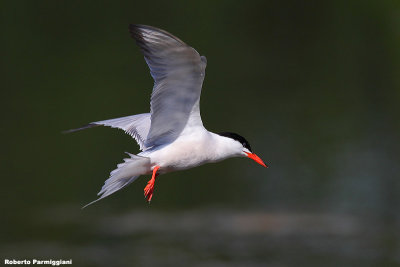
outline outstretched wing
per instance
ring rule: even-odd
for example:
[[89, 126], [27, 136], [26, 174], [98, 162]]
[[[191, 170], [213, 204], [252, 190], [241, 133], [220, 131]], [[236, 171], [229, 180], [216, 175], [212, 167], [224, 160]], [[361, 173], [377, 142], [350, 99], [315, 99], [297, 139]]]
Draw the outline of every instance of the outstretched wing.
[[92, 122], [87, 125], [80, 128], [64, 131], [64, 133], [68, 133], [82, 130], [99, 126], [103, 125], [104, 126], [108, 126], [114, 128], [118, 128], [123, 130], [130, 135], [136, 140], [140, 147], [142, 151], [146, 149], [145, 143], [150, 127], [150, 113], [146, 113], [142, 114], [134, 115], [112, 119], [94, 122]]
[[142, 25], [130, 25], [130, 32], [143, 53], [151, 74], [154, 80], [154, 85], [151, 100], [151, 123], [149, 133], [145, 142], [146, 147], [161, 145], [172, 142], [180, 135], [189, 122], [191, 127], [203, 127], [200, 115], [199, 104], [200, 95], [205, 73], [206, 63], [205, 57], [201, 57], [196, 50], [186, 44], [178, 38], [167, 32], [153, 27]]

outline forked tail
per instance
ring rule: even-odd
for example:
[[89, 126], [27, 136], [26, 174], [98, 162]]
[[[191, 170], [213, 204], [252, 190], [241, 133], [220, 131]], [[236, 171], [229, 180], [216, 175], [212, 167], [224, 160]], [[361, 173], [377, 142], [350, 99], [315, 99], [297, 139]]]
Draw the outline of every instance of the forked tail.
[[110, 174], [110, 176], [105, 182], [102, 188], [98, 194], [100, 197], [97, 199], [82, 207], [82, 209], [110, 195], [128, 185], [137, 179], [140, 175], [148, 173], [151, 169], [150, 163], [150, 159], [146, 157], [139, 156], [128, 153], [127, 154], [131, 157], [124, 159], [124, 162], [117, 165], [117, 169], [113, 170]]

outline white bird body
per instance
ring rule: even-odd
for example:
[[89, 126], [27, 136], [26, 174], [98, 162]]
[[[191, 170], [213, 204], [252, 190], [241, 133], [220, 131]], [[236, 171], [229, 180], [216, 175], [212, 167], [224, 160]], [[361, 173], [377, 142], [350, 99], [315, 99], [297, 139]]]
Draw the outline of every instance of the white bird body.
[[153, 27], [142, 25], [130, 25], [130, 30], [133, 38], [142, 50], [152, 76], [155, 81], [151, 98], [151, 112], [108, 120], [93, 122], [86, 126], [68, 131], [72, 132], [102, 125], [122, 129], [136, 140], [142, 151], [136, 155], [128, 153], [130, 157], [125, 159], [123, 163], [119, 164], [117, 169], [113, 170], [98, 194], [99, 198], [85, 206], [85, 207], [117, 191], [131, 183], [141, 175], [152, 174], [152, 177], [145, 189], [145, 196], [149, 202], [153, 194], [155, 179], [159, 174], [188, 169], [207, 163], [220, 161], [232, 157], [248, 157], [266, 167], [262, 160], [252, 152], [249, 143], [240, 135], [232, 133], [221, 133], [217, 134], [207, 131], [203, 125], [200, 114], [200, 96], [207, 62], [205, 57], [199, 55], [197, 51], [169, 33]]
[[195, 132], [182, 136], [174, 142], [168, 145], [152, 150], [152, 149], [137, 154], [141, 156], [150, 158], [152, 169], [156, 166], [160, 166], [160, 173], [164, 173], [192, 168], [198, 166], [208, 163], [217, 162], [230, 157], [239, 156], [246, 156], [238, 152], [241, 148], [240, 144], [228, 138], [210, 132], [203, 128]]

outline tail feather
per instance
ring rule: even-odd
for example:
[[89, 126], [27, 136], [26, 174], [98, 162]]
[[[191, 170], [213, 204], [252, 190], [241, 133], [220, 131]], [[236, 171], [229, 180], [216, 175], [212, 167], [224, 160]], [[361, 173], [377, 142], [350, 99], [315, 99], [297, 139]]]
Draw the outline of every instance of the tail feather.
[[140, 175], [148, 173], [150, 169], [150, 159], [146, 157], [139, 156], [128, 153], [127, 154], [131, 157], [124, 159], [124, 162], [117, 165], [117, 169], [113, 170], [110, 174], [110, 176], [105, 182], [102, 188], [98, 194], [100, 197], [97, 199], [82, 207], [82, 209], [110, 195], [123, 188], [131, 183], [137, 179]]

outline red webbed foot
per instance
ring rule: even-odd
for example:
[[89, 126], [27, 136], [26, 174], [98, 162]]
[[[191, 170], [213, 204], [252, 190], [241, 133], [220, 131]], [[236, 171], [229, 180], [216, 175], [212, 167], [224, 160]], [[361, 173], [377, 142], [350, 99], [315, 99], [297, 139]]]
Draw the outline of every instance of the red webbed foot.
[[144, 189], [144, 195], [148, 202], [150, 202], [152, 198], [154, 190], [155, 183], [155, 179], [158, 175], [157, 172], [160, 167], [158, 166], [156, 166], [153, 170], [152, 178], [149, 180], [145, 188]]

